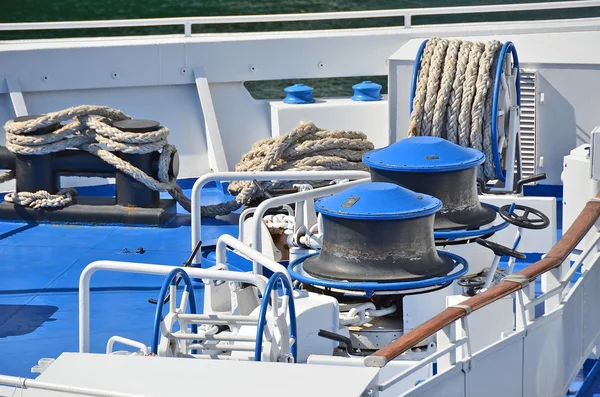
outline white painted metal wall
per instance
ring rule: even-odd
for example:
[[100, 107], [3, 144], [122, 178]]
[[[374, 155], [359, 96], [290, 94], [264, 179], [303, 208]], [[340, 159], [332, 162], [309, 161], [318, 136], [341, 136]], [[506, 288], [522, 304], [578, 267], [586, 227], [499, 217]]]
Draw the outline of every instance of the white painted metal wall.
[[596, 344], [600, 335], [600, 313], [597, 309], [597, 303], [600, 298], [600, 255], [595, 254], [589, 261], [584, 275], [567, 294], [562, 303], [527, 325], [500, 341], [453, 366], [403, 395], [407, 397], [426, 396], [430, 397], [467, 396], [491, 396], [556, 397], [565, 395], [569, 385]]
[[[170, 141], [178, 147], [182, 160], [180, 178], [196, 177], [210, 170], [205, 119], [216, 120], [212, 115], [205, 117], [196, 85], [197, 70], [203, 71], [208, 83], [222, 145], [215, 150], [222, 153], [230, 170], [254, 142], [272, 135], [270, 102], [254, 100], [242, 85], [244, 81], [384, 75], [388, 73], [388, 59], [410, 39], [446, 35], [504, 34], [513, 39], [520, 33], [578, 31], [596, 31], [600, 25], [600, 19], [591, 18], [571, 21], [538, 21], [525, 24], [519, 22], [425, 26], [415, 30], [404, 27], [345, 30], [227, 34], [23, 41], [4, 43], [0, 47], [0, 124], [25, 110], [30, 114], [47, 112], [85, 103], [117, 107], [135, 117], [157, 119], [172, 130]], [[388, 115], [393, 135], [386, 130], [387, 121], [378, 112], [376, 124], [383, 126], [369, 131], [369, 138], [378, 144], [399, 138], [409, 105], [401, 99], [392, 103], [392, 112]], [[592, 88], [600, 79], [593, 80], [595, 74], [573, 80], [572, 74], [558, 73], [569, 66], [559, 66], [545, 74], [553, 86], [561, 89], [564, 97], [578, 105], [582, 84]], [[390, 77], [391, 93], [408, 89], [409, 71], [396, 68]], [[596, 108], [591, 101], [581, 99], [583, 105], [577, 109], [577, 124], [584, 131]], [[564, 56], [560, 62], [577, 62]], [[334, 128], [335, 117], [326, 128]], [[530, 66], [537, 62], [534, 56], [529, 62]], [[12, 102], [7, 81], [11, 82]], [[0, 190], [12, 188], [3, 184]], [[592, 65], [582, 69], [593, 70]], [[340, 117], [348, 118], [341, 111]]]

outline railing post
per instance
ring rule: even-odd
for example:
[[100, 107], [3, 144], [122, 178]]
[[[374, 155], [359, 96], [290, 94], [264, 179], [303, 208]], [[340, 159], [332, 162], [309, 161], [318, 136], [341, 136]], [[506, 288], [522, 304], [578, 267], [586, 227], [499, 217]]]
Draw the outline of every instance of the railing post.
[[412, 15], [410, 14], [405, 14], [404, 17], [404, 27], [407, 28], [411, 28], [412, 20]]
[[[567, 275], [570, 265], [570, 259], [567, 259], [562, 262], [560, 266], [550, 270], [542, 275], [541, 280], [541, 288], [543, 293], [547, 292], [561, 285], [561, 280]], [[544, 303], [544, 313], [549, 313], [554, 310], [559, 306], [562, 299], [562, 293], [559, 293], [546, 299]]]
[[192, 35], [192, 25], [190, 22], [186, 22], [185, 24], [184, 22], [184, 36], [187, 37], [191, 37]]
[[517, 332], [521, 329], [526, 330], [527, 326], [533, 319], [535, 308], [532, 308], [529, 310], [526, 309], [526, 305], [530, 302], [535, 292], [535, 283], [532, 283], [526, 286], [522, 289], [516, 292], [515, 319], [515, 328]]

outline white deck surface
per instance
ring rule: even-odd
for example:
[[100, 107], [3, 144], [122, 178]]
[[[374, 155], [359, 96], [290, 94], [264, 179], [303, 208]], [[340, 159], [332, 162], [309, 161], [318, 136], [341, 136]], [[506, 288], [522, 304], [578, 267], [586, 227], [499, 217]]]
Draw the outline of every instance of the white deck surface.
[[[379, 369], [362, 367], [340, 367], [317, 365], [209, 360], [90, 354], [64, 353], [35, 380], [67, 384], [71, 386], [87, 387], [153, 397], [182, 396], [199, 394], [205, 396], [267, 396], [305, 397], [311, 395], [344, 396], [359, 396], [376, 377]], [[80, 394], [52, 392], [30, 388], [24, 391], [23, 396], [75, 396]]]

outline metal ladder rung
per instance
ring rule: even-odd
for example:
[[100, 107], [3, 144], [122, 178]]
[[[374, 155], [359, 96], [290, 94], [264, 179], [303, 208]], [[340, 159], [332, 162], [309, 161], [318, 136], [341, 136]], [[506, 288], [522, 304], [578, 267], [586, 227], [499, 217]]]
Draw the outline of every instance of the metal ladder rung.
[[231, 333], [225, 332], [219, 334], [211, 335], [207, 335], [204, 333], [198, 333], [196, 334], [188, 333], [175, 332], [170, 335], [176, 339], [189, 340], [207, 340], [226, 341], [255, 342], [256, 336], [254, 335], [235, 335]]
[[187, 314], [178, 314], [177, 319], [183, 322], [191, 324], [201, 324], [224, 325], [234, 324], [239, 325], [258, 325], [258, 317], [252, 317], [240, 315], [209, 315]]
[[217, 345], [206, 345], [202, 343], [197, 343], [188, 345], [188, 349], [193, 350], [193, 349], [200, 350], [214, 350], [231, 351], [235, 350], [236, 351], [243, 351], [254, 352], [256, 347], [252, 346], [242, 346], [230, 345], [222, 343], [218, 343]]

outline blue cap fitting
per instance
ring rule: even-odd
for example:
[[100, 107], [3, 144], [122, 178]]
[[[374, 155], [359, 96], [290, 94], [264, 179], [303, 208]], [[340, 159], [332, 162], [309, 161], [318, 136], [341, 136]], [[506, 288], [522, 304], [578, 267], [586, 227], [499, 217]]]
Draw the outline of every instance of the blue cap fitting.
[[315, 203], [315, 210], [325, 216], [358, 220], [394, 220], [418, 218], [432, 215], [441, 209], [442, 205], [439, 199], [425, 194], [417, 193], [392, 183], [384, 182], [371, 182], [352, 187], [336, 194], [319, 199]]
[[444, 172], [457, 171], [474, 168], [483, 163], [485, 159], [483, 153], [471, 148], [466, 148], [439, 137], [425, 136], [409, 137], [380, 149], [376, 149], [366, 153], [362, 159], [364, 164], [373, 169], [401, 172]]
[[287, 87], [284, 90], [286, 96], [283, 100], [284, 103], [295, 104], [301, 104], [314, 103], [315, 101], [312, 95], [314, 91], [314, 88], [307, 86], [303, 84], [295, 84], [295, 85]]
[[355, 101], [377, 101], [382, 100], [383, 97], [380, 92], [382, 88], [381, 84], [374, 83], [370, 81], [363, 81], [362, 83], [356, 84], [352, 87], [354, 91], [354, 95], [350, 98]]

